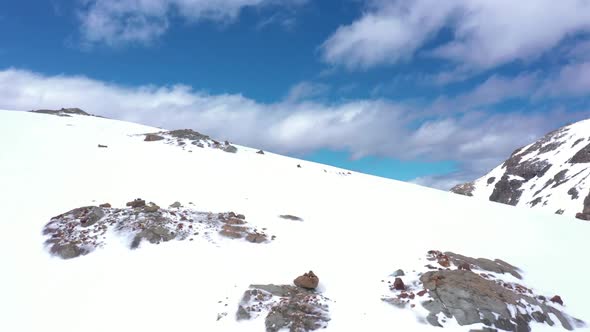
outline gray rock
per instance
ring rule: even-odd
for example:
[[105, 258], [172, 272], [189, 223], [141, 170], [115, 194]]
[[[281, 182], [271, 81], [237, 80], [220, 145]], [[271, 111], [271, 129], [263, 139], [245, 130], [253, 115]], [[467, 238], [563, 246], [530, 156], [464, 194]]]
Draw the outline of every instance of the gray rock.
[[226, 145], [228, 146], [225, 146], [222, 150], [229, 153], [236, 153], [238, 150], [235, 146], [231, 145]]
[[510, 205], [516, 205], [518, 202], [523, 191], [519, 190], [524, 181], [513, 179], [511, 181], [507, 175], [503, 175], [500, 181], [497, 182], [492, 193], [489, 198], [489, 200]]
[[279, 217], [283, 219], [298, 221], [303, 221], [303, 219], [299, 217], [292, 215], [280, 215]]
[[181, 130], [176, 130], [170, 131], [167, 133], [173, 137], [190, 140], [192, 141], [209, 140], [210, 138], [209, 136], [201, 134], [201, 133], [194, 131], [191, 129], [179, 129]]
[[170, 205], [171, 208], [178, 208], [182, 207], [181, 203], [177, 201]]
[[576, 153], [569, 161], [569, 162], [574, 164], [577, 163], [590, 163], [590, 143]]
[[401, 269], [399, 269], [397, 270], [390, 275], [393, 277], [398, 277], [405, 276], [405, 274], [403, 270]]
[[50, 250], [51, 253], [60, 257], [64, 259], [70, 259], [85, 255], [90, 252], [86, 249], [82, 248], [72, 243], [68, 243], [66, 244], [56, 244], [51, 247]]
[[251, 285], [249, 290], [246, 291], [240, 303], [236, 316], [239, 320], [252, 318], [253, 314], [258, 314], [264, 308], [270, 309], [265, 319], [265, 327], [267, 332], [278, 332], [279, 330], [286, 329], [293, 332], [311, 331], [326, 327], [329, 320], [328, 311], [328, 307], [320, 303], [319, 299], [324, 299], [321, 295], [311, 291], [288, 285], [271, 285]]
[[576, 187], [573, 187], [568, 190], [567, 194], [570, 195], [572, 200], [579, 198], [579, 193]]
[[475, 188], [473, 182], [469, 182], [467, 183], [457, 185], [450, 189], [451, 192], [462, 195], [469, 196], [473, 196], [472, 192], [473, 192]]
[[130, 246], [131, 249], [135, 249], [138, 248], [142, 240], [146, 240], [153, 244], [157, 244], [157, 243], [169, 241], [175, 238], [175, 234], [165, 228], [161, 226], [154, 226], [145, 229], [138, 233], [134, 238]]
[[150, 213], [157, 212], [160, 208], [159, 206], [154, 203], [149, 203], [151, 204], [147, 205], [144, 207], [144, 211]]
[[487, 179], [487, 184], [490, 184], [494, 182], [496, 178], [495, 177], [491, 177]]

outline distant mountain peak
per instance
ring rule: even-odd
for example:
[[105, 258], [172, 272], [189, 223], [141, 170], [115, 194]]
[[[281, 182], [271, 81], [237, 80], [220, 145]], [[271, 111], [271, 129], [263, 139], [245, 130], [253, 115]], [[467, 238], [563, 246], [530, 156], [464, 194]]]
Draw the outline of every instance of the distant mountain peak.
[[507, 160], [484, 176], [474, 181], [458, 185], [452, 188], [451, 192], [468, 196], [472, 196], [510, 205], [546, 209], [555, 213], [573, 216], [583, 219], [590, 220], [590, 194], [584, 194], [590, 192], [590, 120], [584, 120], [552, 131], [533, 143], [515, 150]]

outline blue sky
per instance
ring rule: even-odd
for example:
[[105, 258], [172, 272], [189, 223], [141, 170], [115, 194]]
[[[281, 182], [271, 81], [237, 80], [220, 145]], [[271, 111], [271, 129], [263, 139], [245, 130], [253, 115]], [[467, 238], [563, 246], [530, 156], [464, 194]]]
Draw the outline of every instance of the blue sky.
[[547, 0], [500, 1], [472, 0], [435, 1], [357, 0], [331, 1], [297, 0], [96, 0], [39, 1], [25, 0], [0, 2], [0, 109], [25, 109], [76, 106], [101, 115], [168, 128], [189, 127], [243, 144], [378, 175], [445, 189], [455, 183], [479, 177], [508, 156], [511, 151], [564, 124], [588, 117], [590, 82], [590, 0], [559, 2]]

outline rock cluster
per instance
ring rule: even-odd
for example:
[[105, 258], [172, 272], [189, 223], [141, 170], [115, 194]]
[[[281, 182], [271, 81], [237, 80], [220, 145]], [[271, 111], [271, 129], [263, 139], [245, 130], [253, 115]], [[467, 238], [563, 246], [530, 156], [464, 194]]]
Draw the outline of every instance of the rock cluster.
[[530, 322], [536, 322], [552, 326], [558, 324], [568, 330], [578, 327], [585, 326], [583, 322], [567, 315], [552, 304], [563, 305], [563, 300], [557, 294], [547, 301], [547, 297], [535, 294], [532, 289], [521, 284], [506, 280], [501, 276], [508, 275], [518, 279], [522, 279], [519, 269], [501, 259], [474, 258], [449, 252], [432, 250], [427, 253], [427, 259], [439, 266], [425, 265], [430, 271], [417, 273], [418, 279], [405, 284], [400, 277], [395, 277], [395, 281], [388, 288], [396, 295], [386, 297], [382, 300], [404, 309], [409, 303], [412, 308], [419, 303], [430, 313], [424, 318], [430, 325], [442, 327], [449, 319], [455, 319], [459, 325], [484, 324], [487, 328], [471, 331], [494, 331], [498, 330], [524, 332], [531, 331]]
[[91, 114], [87, 113], [82, 110], [78, 108], [62, 108], [58, 110], [49, 110], [45, 109], [35, 110], [30, 111], [30, 112], [37, 113], [49, 114], [64, 117], [71, 117], [72, 114], [79, 115], [92, 116]]
[[90, 206], [74, 209], [52, 218], [43, 230], [43, 234], [48, 237], [45, 243], [51, 253], [65, 259], [73, 258], [87, 254], [106, 245], [107, 241], [107, 231], [112, 230], [113, 234], [129, 239], [129, 248], [134, 249], [140, 247], [141, 243], [145, 241], [156, 244], [173, 240], [192, 240], [196, 237], [204, 238], [211, 242], [215, 241], [214, 234], [237, 239], [245, 238], [247, 242], [260, 243], [269, 241], [267, 234], [258, 230], [247, 223], [243, 215], [232, 212], [215, 214], [208, 212], [201, 212], [179, 206], [170, 210], [161, 208], [153, 203], [146, 204], [145, 200], [139, 198], [127, 203], [128, 208], [123, 209], [113, 208], [107, 203], [100, 206]]
[[321, 295], [310, 290], [304, 288], [287, 285], [251, 285], [249, 289], [245, 292], [237, 310], [236, 317], [239, 320], [245, 320], [255, 318], [262, 314], [266, 314], [265, 321], [265, 327], [267, 332], [277, 332], [284, 329], [293, 332], [298, 332], [311, 331], [326, 327], [330, 319], [329, 314], [328, 299]]
[[[235, 153], [239, 150], [227, 141], [222, 143], [212, 139], [208, 136], [195, 131], [191, 129], [179, 129], [181, 130], [164, 131], [153, 133], [147, 133], [142, 135], [145, 136], [144, 141], [148, 141], [148, 142], [164, 140], [166, 144], [172, 144], [180, 146], [184, 149], [187, 144], [190, 144], [200, 148], [209, 147], [209, 148], [218, 149], [230, 153]], [[192, 150], [188, 151], [192, 153]]]

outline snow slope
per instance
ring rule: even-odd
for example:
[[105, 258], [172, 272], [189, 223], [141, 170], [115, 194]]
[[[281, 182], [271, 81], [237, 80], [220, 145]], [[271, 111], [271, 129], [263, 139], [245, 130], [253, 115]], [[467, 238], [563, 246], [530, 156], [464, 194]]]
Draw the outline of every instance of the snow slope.
[[[588, 262], [590, 223], [531, 210], [519, 209], [387, 179], [383, 179], [269, 153], [257, 154], [256, 150], [240, 146], [235, 154], [213, 149], [191, 149], [158, 142], [145, 142], [140, 134], [161, 131], [156, 128], [102, 118], [75, 115], [67, 117], [0, 110], [0, 264], [0, 331], [264, 331], [264, 320], [237, 322], [234, 318], [239, 300], [249, 284], [290, 284], [295, 277], [311, 269], [320, 277], [319, 290], [331, 301], [328, 331], [439, 331], [434, 327], [418, 322], [414, 311], [396, 308], [380, 300], [389, 290], [381, 281], [400, 267], [408, 272], [426, 265], [423, 256], [430, 249], [448, 250], [476, 257], [500, 258], [521, 268], [528, 285], [545, 294], [559, 294], [564, 300], [568, 314], [590, 322], [587, 282], [590, 269]], [[138, 196], [165, 207], [177, 200], [202, 211], [245, 213], [248, 221], [276, 236], [276, 240], [262, 245], [220, 238], [215, 243], [201, 240], [169, 242], [130, 250], [113, 236], [108, 245], [88, 255], [68, 260], [53, 257], [44, 249], [41, 231], [50, 218], [77, 207], [108, 202], [119, 208]], [[302, 217], [303, 222], [278, 218], [284, 213]], [[469, 327], [448, 325], [446, 331], [469, 331]], [[533, 325], [533, 331], [558, 331], [548, 326]], [[219, 313], [228, 313], [217, 321]]]
[[573, 217], [584, 210], [584, 199], [590, 195], [590, 118], [558, 129], [549, 133], [541, 139], [515, 151], [510, 158], [487, 174], [471, 183], [460, 185], [450, 190], [451, 191], [507, 204], [538, 209]]

